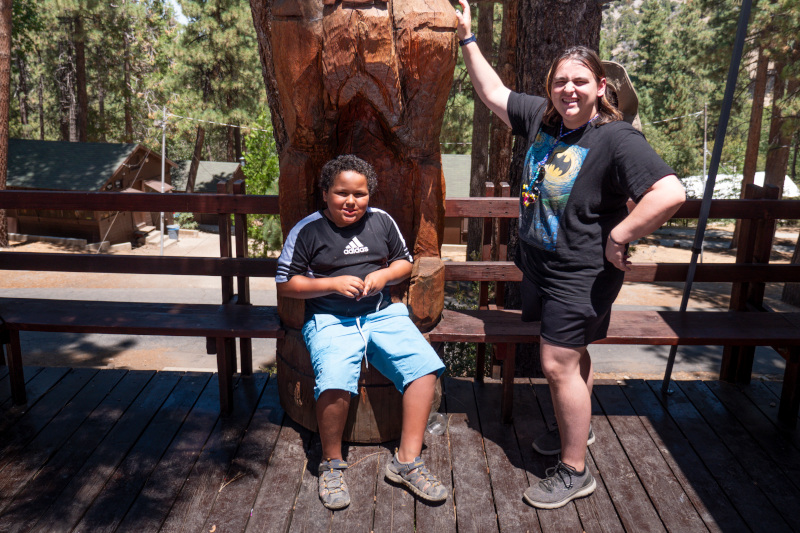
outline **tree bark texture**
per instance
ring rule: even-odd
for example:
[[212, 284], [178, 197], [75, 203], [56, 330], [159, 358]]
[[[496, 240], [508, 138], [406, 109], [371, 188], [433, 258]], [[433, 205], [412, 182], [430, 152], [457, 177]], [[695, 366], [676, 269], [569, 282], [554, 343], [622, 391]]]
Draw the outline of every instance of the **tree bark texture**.
[[[769, 60], [764, 53], [763, 48], [759, 46], [756, 68], [756, 74], [753, 86], [753, 98], [743, 172], [740, 198], [744, 198], [746, 186], [753, 183], [758, 159], [761, 136], [764, 102], [766, 91]], [[737, 220], [735, 225], [734, 234], [729, 248], [734, 249], [738, 241], [741, 221]]]
[[306, 0], [250, 0], [258, 40], [280, 163], [280, 192], [281, 220], [284, 236], [300, 220], [321, 205], [321, 194], [316, 184], [322, 164], [340, 154], [353, 153], [374, 165], [379, 177], [379, 186], [369, 203], [391, 213], [415, 256], [438, 256], [443, 233], [444, 189], [439, 140], [444, 110], [456, 61], [457, 45], [454, 32], [456, 21], [452, 7], [444, 0], [422, 0], [337, 3]]
[[[517, 12], [518, 4], [517, 0], [507, 0], [503, 5], [503, 13], [501, 37], [497, 58], [496, 70], [504, 85], [512, 90], [516, 88], [516, 37]], [[498, 116], [493, 114], [491, 127], [489, 161], [489, 179], [495, 186], [495, 191], [499, 191], [500, 182], [510, 182], [509, 173], [512, 155], [512, 139], [511, 130]], [[492, 246], [492, 257], [495, 257], [498, 244], [508, 244], [495, 242], [498, 232], [495, 228]], [[510, 224], [507, 220], [498, 221], [497, 224]]]
[[[0, 0], [0, 190], [5, 190], [7, 181], [8, 155], [10, 95], [11, 57], [12, 11], [12, 0]], [[5, 209], [0, 209], [0, 247], [8, 247], [8, 232], [6, 214]]]
[[[489, 151], [489, 142], [491, 118], [491, 112], [473, 89], [473, 115], [471, 157], [471, 171], [469, 193], [470, 197], [479, 197], [484, 196], [485, 183], [488, 179]], [[483, 53], [490, 61], [494, 54], [493, 47], [493, 4], [483, 4], [478, 7], [478, 14], [477, 43]], [[468, 223], [467, 250], [467, 260], [482, 259], [481, 254], [483, 239], [483, 218], [469, 218]]]
[[60, 38], [58, 46], [59, 54], [59, 64], [56, 76], [60, 101], [60, 129], [62, 141], [78, 142], [76, 123], [76, 108], [77, 104], [75, 90], [76, 81], [75, 56], [73, 42], [71, 37], [73, 32], [73, 19], [66, 17], [60, 18], [69, 36], [64, 35]]
[[28, 75], [27, 70], [27, 63], [22, 53], [16, 53], [15, 60], [19, 76], [18, 81], [18, 98], [20, 118], [20, 124], [27, 126], [29, 122], [28, 113], [29, 115], [29, 104], [28, 100], [29, 96]]
[[131, 69], [130, 60], [130, 47], [127, 32], [123, 32], [123, 77], [124, 85], [123, 89], [124, 101], [124, 118], [125, 126], [124, 139], [126, 143], [133, 143], [133, 130], [132, 111], [131, 90], [130, 73]]
[[778, 64], [776, 69], [777, 75], [775, 80], [769, 138], [769, 145], [765, 165], [765, 185], [775, 185], [779, 187], [782, 194], [788, 163], [792, 134], [784, 127], [786, 120], [784, 116], [783, 107], [787, 104], [784, 100], [784, 94], [793, 94], [800, 84], [800, 80], [793, 79], [788, 81], [781, 79], [782, 64]]
[[86, 72], [85, 47], [85, 35], [82, 17], [78, 14], [74, 19], [73, 47], [75, 51], [76, 87], [76, 107], [75, 111], [76, 115], [75, 120], [76, 135], [79, 142], [87, 142], [88, 138], [87, 132], [88, 118], [88, 102]]
[[[583, 45], [597, 51], [599, 47], [599, 39], [601, 20], [601, 4], [594, 0], [519, 0], [517, 23], [516, 61], [517, 66], [516, 91], [545, 97], [545, 79], [551, 63], [562, 50], [570, 46]], [[517, 353], [517, 375], [541, 375], [538, 345], [519, 345]], [[527, 148], [526, 140], [518, 137], [515, 142], [510, 173], [511, 194], [519, 196], [523, 163]], [[521, 302], [518, 283], [507, 283], [506, 288], [506, 308], [521, 308]], [[518, 226], [512, 223], [509, 233], [508, 259], [513, 260], [517, 254], [518, 236]]]
[[[44, 74], [40, 74], [37, 90], [38, 104], [37, 104], [39, 127], [39, 140], [44, 140], [45, 136], [44, 119]], [[42, 62], [41, 53], [37, 51], [38, 60], [40, 65]]]

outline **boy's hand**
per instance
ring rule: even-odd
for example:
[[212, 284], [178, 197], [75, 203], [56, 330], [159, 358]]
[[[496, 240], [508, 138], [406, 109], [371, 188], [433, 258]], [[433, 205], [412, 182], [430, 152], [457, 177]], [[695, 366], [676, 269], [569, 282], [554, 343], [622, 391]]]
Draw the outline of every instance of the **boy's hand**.
[[383, 290], [387, 282], [385, 274], [387, 269], [381, 269], [370, 273], [365, 278], [362, 293], [357, 299], [375, 294]]
[[359, 278], [354, 276], [345, 275], [329, 278], [331, 285], [330, 287], [332, 291], [351, 298], [360, 298], [364, 290], [365, 282]]

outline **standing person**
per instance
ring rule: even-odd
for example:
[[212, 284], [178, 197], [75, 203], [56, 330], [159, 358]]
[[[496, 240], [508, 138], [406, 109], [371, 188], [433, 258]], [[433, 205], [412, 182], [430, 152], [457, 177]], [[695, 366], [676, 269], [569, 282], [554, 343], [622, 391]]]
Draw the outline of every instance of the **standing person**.
[[372, 166], [354, 155], [342, 155], [323, 165], [319, 184], [326, 207], [304, 218], [289, 232], [278, 261], [276, 279], [278, 295], [306, 300], [304, 325], [302, 331], [315, 373], [316, 414], [324, 459], [319, 466], [319, 498], [327, 508], [336, 510], [348, 506], [351, 498], [342, 472], [348, 467], [342, 455], [342, 437], [352, 396], [358, 394], [358, 381], [363, 358], [388, 378], [403, 395], [401, 440], [393, 458], [387, 465], [385, 477], [427, 501], [444, 501], [447, 496], [447, 489], [427, 468], [421, 456], [424, 435], [434, 396], [435, 381], [444, 372], [444, 365], [411, 320], [403, 303], [392, 303], [388, 287], [408, 278], [412, 270], [411, 257], [394, 220], [385, 211], [369, 207], [369, 198], [377, 186], [377, 176]]
[[[602, 64], [595, 52], [579, 45], [565, 50], [554, 60], [546, 80], [547, 98], [516, 93], [504, 86], [479, 49], [472, 34], [469, 4], [464, 0], [459, 0], [463, 11], [456, 11], [459, 43], [472, 83], [482, 101], [528, 143], [521, 184], [519, 240], [516, 262], [522, 273], [523, 321], [541, 321], [541, 361], [553, 400], [558, 429], [534, 439], [533, 448], [542, 454], [560, 456], [556, 466], [547, 470], [547, 475], [524, 492], [524, 500], [538, 508], [556, 508], [593, 492], [597, 484], [585, 464], [587, 445], [594, 441], [591, 425], [592, 364], [586, 345], [607, 335], [611, 307], [623, 283], [624, 271], [630, 270], [627, 252], [628, 243], [651, 233], [671, 217], [685, 199], [685, 192], [673, 170], [664, 163], [644, 139], [605, 98], [606, 80]], [[626, 204], [629, 197], [636, 204], [629, 213]]]

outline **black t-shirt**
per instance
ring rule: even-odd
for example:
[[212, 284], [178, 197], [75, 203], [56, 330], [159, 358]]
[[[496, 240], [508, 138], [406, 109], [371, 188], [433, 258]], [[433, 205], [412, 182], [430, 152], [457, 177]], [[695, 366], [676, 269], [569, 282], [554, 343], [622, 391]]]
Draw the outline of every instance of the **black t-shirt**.
[[[350, 275], [363, 279], [370, 273], [385, 267], [397, 260], [403, 259], [412, 261], [404, 240], [395, 222], [389, 214], [379, 209], [369, 207], [363, 217], [355, 223], [342, 228], [338, 227], [320, 211], [313, 213], [302, 220], [289, 232], [278, 261], [275, 283], [284, 283], [297, 274], [315, 278], [323, 278]], [[381, 293], [358, 300], [336, 293], [306, 300], [305, 313], [306, 321], [314, 314], [321, 313], [343, 316], [363, 316], [391, 304], [389, 290], [387, 286]]]
[[[519, 225], [520, 247], [517, 262], [522, 271], [548, 294], [571, 301], [606, 301], [615, 299], [625, 275], [605, 259], [605, 242], [610, 231], [627, 216], [626, 202], [629, 197], [637, 202], [656, 181], [674, 172], [652, 149], [642, 134], [622, 120], [600, 125], [593, 123], [561, 138], [547, 161], [539, 199], [526, 208], [521, 197]], [[547, 126], [542, 123], [546, 100], [536, 96], [513, 93], [509, 97], [507, 108], [513, 134], [525, 136], [528, 143], [522, 178], [523, 185], [536, 177], [538, 161], [542, 160], [552, 147], [559, 135], [559, 125]]]

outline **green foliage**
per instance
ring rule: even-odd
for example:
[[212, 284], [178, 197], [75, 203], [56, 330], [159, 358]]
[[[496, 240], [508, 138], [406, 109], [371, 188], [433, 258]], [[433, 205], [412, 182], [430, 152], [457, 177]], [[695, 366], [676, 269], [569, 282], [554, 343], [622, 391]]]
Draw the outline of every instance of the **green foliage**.
[[192, 213], [180, 212], [173, 215], [174, 220], [181, 228], [193, 230], [198, 228], [198, 224], [195, 220]]
[[[450, 376], [463, 377], [474, 375], [476, 365], [477, 347], [476, 343], [454, 342], [446, 342], [443, 347], [442, 360]], [[445, 308], [457, 310], [470, 309], [478, 309], [479, 282], [449, 282], [446, 288]], [[491, 363], [491, 345], [487, 345], [485, 360], [486, 367], [483, 371], [488, 371]], [[490, 296], [494, 289], [490, 286]]]
[[[626, 0], [614, 2], [604, 18], [602, 49], [605, 58], [620, 62], [626, 66], [639, 96], [639, 112], [644, 132], [652, 146], [680, 177], [703, 174], [703, 105], [708, 104], [708, 150], [710, 156], [719, 117], [740, 5], [734, 0], [703, 0], [696, 2], [673, 2], [669, 0], [646, 0], [637, 7], [636, 3]], [[749, 120], [750, 95], [747, 89], [749, 78], [747, 70], [743, 67], [729, 124], [719, 172], [742, 171]]]
[[[245, 165], [243, 169], [246, 179], [246, 189], [248, 194], [259, 195], [276, 195], [278, 190], [279, 162], [268, 111], [264, 110], [259, 116], [255, 126], [259, 130], [253, 130], [246, 139]], [[282, 233], [279, 215], [248, 215], [248, 236], [250, 243], [250, 252], [252, 256], [265, 257], [269, 252], [280, 250], [282, 245]]]

